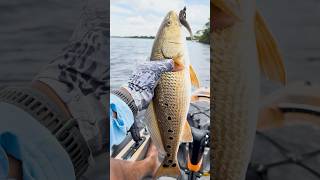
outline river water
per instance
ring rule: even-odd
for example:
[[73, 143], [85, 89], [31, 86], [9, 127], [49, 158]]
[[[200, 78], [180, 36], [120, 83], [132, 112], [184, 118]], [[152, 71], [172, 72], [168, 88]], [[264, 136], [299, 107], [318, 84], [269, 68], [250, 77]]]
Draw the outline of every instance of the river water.
[[[145, 62], [150, 55], [153, 41], [153, 39], [147, 39], [125, 38], [111, 38], [110, 43], [110, 84], [111, 88], [116, 88], [124, 84], [128, 79], [131, 74], [136, 68], [141, 63]], [[188, 50], [190, 58], [190, 61], [199, 77], [201, 86], [205, 87], [209, 87], [210, 81], [210, 46], [208, 45], [193, 41], [187, 41]]]

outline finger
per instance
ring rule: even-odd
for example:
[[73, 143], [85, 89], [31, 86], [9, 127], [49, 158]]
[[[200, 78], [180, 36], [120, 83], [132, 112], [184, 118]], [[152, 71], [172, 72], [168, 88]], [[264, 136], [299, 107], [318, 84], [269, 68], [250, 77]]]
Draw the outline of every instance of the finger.
[[184, 69], [184, 66], [183, 66], [179, 64], [176, 64], [175, 62], [174, 68], [172, 72], [176, 72], [180, 71]]
[[183, 57], [179, 56], [173, 59], [174, 61], [174, 65], [173, 72], [175, 72], [180, 71], [184, 69], [184, 65], [182, 59], [181, 58]]

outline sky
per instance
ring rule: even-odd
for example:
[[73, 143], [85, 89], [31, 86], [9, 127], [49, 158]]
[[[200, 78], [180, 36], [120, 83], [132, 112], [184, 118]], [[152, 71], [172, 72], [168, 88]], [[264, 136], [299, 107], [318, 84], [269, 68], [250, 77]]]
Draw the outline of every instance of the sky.
[[199, 30], [203, 29], [204, 24], [209, 21], [210, 11], [209, 0], [111, 0], [110, 9], [110, 30], [111, 36], [140, 36], [145, 35], [154, 37], [162, 21], [165, 16], [170, 10], [174, 10], [178, 14], [181, 9], [185, 6], [187, 7], [187, 20], [191, 27], [194, 34]]

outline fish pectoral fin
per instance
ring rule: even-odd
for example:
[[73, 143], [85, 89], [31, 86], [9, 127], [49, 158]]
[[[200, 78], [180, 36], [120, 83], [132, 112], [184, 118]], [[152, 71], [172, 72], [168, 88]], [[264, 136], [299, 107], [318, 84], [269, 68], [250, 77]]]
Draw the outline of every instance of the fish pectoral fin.
[[191, 128], [187, 120], [186, 119], [182, 128], [182, 132], [181, 134], [180, 141], [181, 143], [192, 142], [193, 140], [192, 131], [191, 133]]
[[200, 86], [200, 83], [198, 78], [192, 66], [190, 64], [189, 68], [191, 81], [192, 85], [196, 87], [197, 88], [201, 87]]
[[162, 162], [161, 165], [157, 171], [155, 175], [155, 179], [157, 179], [159, 177], [166, 176], [173, 177], [177, 177], [181, 175], [180, 169], [179, 169], [177, 160], [176, 160], [172, 163], [175, 164], [175, 167], [173, 167], [169, 165], [166, 165], [169, 167], [165, 167], [165, 162]]
[[263, 18], [259, 12], [256, 12], [255, 23], [256, 42], [257, 46], [259, 60], [261, 71], [265, 74], [268, 79], [275, 81], [281, 82], [283, 84], [287, 83], [286, 82], [286, 73], [282, 58], [278, 48], [276, 42], [271, 33], [268, 29], [265, 22]]

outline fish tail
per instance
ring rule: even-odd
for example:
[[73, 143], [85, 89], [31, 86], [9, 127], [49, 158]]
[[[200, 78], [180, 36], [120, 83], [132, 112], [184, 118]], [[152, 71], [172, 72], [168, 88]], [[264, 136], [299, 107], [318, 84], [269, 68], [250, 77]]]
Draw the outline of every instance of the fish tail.
[[176, 159], [173, 163], [167, 164], [166, 165], [166, 161], [163, 161], [161, 164], [161, 165], [157, 171], [155, 175], [155, 177], [160, 177], [164, 176], [177, 177], [181, 175], [180, 168], [178, 167], [178, 163]]

